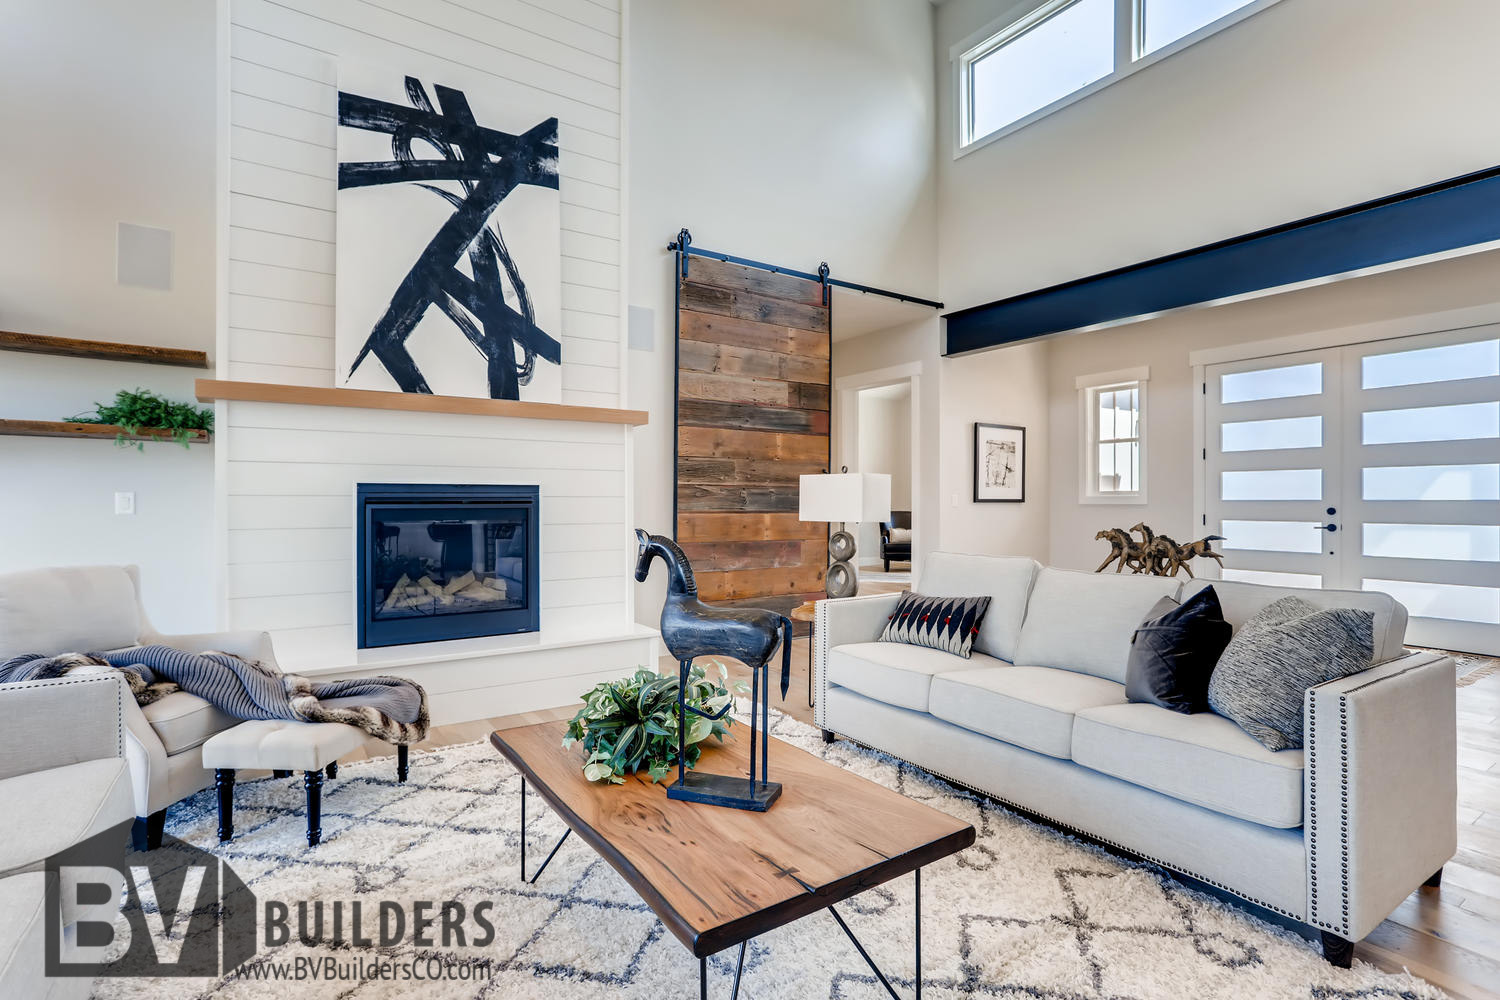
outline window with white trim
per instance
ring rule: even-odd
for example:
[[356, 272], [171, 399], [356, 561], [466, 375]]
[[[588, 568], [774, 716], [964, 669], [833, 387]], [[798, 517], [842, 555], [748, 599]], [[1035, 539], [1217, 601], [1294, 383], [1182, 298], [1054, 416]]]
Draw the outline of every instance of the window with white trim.
[[959, 129], [959, 149], [1012, 131], [1231, 25], [1279, 0], [1044, 0], [1024, 15], [991, 29], [957, 58]]
[[1145, 503], [1146, 392], [1149, 369], [1134, 369], [1129, 371], [1079, 377], [1081, 445], [1080, 464], [1080, 503]]

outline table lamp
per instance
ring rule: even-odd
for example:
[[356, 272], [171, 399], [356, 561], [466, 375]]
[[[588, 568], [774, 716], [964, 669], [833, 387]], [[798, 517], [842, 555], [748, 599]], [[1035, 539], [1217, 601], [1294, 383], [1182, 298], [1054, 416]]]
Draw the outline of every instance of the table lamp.
[[839, 528], [829, 539], [830, 564], [825, 577], [825, 592], [829, 598], [849, 597], [857, 594], [857, 575], [851, 562], [856, 553], [855, 539], [844, 527], [847, 523], [878, 522], [888, 519], [891, 513], [891, 476], [884, 474], [848, 473], [846, 467], [842, 473], [800, 475], [799, 516], [801, 521], [839, 523]]

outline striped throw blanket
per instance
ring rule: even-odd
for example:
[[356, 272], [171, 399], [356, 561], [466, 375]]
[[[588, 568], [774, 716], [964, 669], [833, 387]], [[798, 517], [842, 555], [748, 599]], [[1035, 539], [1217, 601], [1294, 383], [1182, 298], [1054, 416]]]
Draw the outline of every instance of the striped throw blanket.
[[333, 722], [353, 725], [376, 737], [395, 744], [417, 743], [426, 737], [430, 722], [426, 692], [419, 684], [395, 677], [375, 677], [315, 683], [298, 675], [282, 673], [257, 662], [223, 652], [189, 653], [163, 645], [148, 645], [107, 653], [67, 653], [55, 656], [25, 655], [0, 663], [0, 683], [52, 678], [86, 667], [110, 666], [123, 674], [138, 704], [145, 705], [179, 689], [203, 698], [227, 714], [239, 719]]

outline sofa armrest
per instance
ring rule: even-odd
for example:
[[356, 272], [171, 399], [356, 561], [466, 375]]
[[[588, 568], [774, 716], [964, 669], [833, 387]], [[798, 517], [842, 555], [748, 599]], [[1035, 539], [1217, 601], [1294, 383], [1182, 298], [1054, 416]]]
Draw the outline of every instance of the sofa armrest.
[[815, 720], [820, 727], [825, 724], [825, 699], [822, 694], [827, 690], [826, 670], [828, 650], [843, 644], [875, 641], [882, 633], [889, 617], [899, 602], [900, 592], [818, 601], [816, 606], [813, 654], [814, 685], [818, 695], [815, 705]]
[[0, 684], [0, 779], [93, 760], [125, 756], [124, 713], [128, 702], [134, 707], [126, 682], [114, 670], [107, 673], [73, 673], [53, 679]]
[[1305, 703], [1304, 738], [1306, 756], [1304, 833], [1308, 856], [1308, 911], [1311, 924], [1351, 941], [1362, 939], [1419, 886], [1454, 856], [1457, 846], [1456, 676], [1452, 658], [1422, 651], [1391, 660], [1370, 669], [1308, 689]]
[[279, 669], [275, 656], [272, 641], [268, 632], [257, 630], [240, 630], [234, 631], [175, 635], [152, 633], [142, 637], [142, 644], [157, 644], [166, 645], [185, 652], [198, 653], [210, 650], [226, 652]]

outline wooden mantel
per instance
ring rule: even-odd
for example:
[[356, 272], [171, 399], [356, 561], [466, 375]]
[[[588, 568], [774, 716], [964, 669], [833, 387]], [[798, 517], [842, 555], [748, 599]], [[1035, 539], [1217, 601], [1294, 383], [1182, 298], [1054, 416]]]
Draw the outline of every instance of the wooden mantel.
[[198, 379], [195, 385], [196, 398], [201, 402], [225, 400], [476, 415], [602, 423], [639, 426], [648, 423], [647, 411], [533, 402], [367, 390], [300, 386], [259, 382]]

